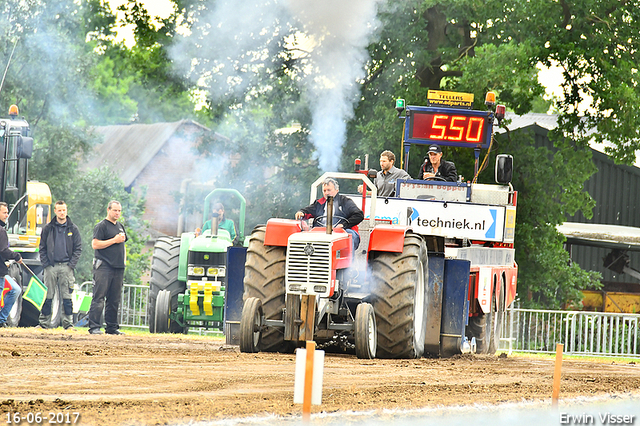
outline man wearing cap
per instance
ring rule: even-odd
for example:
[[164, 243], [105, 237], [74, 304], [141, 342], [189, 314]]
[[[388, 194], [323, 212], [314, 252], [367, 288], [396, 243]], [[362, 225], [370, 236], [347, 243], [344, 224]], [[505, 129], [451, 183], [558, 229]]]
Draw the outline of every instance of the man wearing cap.
[[435, 144], [429, 146], [428, 156], [423, 160], [425, 160], [420, 170], [419, 178], [427, 180], [431, 179], [435, 179], [453, 182], [457, 182], [457, 170], [454, 162], [442, 160], [442, 151], [439, 145]]

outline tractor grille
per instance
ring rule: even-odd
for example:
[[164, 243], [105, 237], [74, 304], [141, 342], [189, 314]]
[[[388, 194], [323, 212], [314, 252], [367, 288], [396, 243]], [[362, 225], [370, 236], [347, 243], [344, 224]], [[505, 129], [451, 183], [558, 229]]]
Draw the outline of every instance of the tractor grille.
[[303, 288], [307, 288], [310, 293], [315, 291], [313, 291], [315, 285], [329, 286], [331, 278], [331, 247], [330, 243], [320, 242], [290, 242], [288, 247], [286, 280], [288, 288], [292, 285], [298, 285]]

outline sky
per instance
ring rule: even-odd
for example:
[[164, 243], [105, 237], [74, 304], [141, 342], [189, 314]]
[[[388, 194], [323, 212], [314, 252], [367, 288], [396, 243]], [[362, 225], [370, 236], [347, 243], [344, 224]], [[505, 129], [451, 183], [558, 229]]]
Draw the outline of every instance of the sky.
[[[150, 16], [154, 17], [158, 16], [162, 18], [167, 18], [173, 10], [172, 7], [172, 2], [169, 0], [145, 0], [140, 2], [143, 3], [147, 10]], [[119, 31], [117, 38], [119, 40], [124, 40], [129, 47], [133, 39], [133, 35], [132, 26], [128, 26]], [[107, 0], [112, 10], [118, 14], [117, 7], [127, 2], [127, 0]]]

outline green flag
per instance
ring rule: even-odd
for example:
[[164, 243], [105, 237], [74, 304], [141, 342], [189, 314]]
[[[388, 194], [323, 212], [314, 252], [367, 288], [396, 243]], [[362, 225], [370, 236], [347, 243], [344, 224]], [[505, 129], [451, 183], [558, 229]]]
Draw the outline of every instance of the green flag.
[[34, 275], [30, 280], [27, 289], [23, 295], [23, 299], [28, 301], [34, 305], [38, 310], [41, 310], [47, 295], [47, 287]]

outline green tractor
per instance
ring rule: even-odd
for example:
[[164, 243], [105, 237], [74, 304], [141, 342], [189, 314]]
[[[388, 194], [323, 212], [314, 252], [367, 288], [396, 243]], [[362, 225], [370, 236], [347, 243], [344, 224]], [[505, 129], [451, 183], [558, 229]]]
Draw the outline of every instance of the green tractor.
[[242, 308], [244, 269], [247, 247], [244, 235], [246, 201], [240, 193], [233, 189], [215, 189], [206, 196], [204, 204], [204, 215], [210, 212], [211, 200], [224, 195], [233, 195], [240, 203], [240, 209], [237, 241], [240, 243], [235, 246], [229, 232], [219, 227], [217, 213], [212, 214], [211, 227], [200, 234], [193, 232], [182, 233], [181, 237], [160, 237], [155, 244], [152, 261], [148, 306], [149, 332], [154, 333], [187, 333], [190, 328], [203, 328], [207, 330], [218, 330], [224, 332], [228, 344], [238, 344], [240, 319]]

